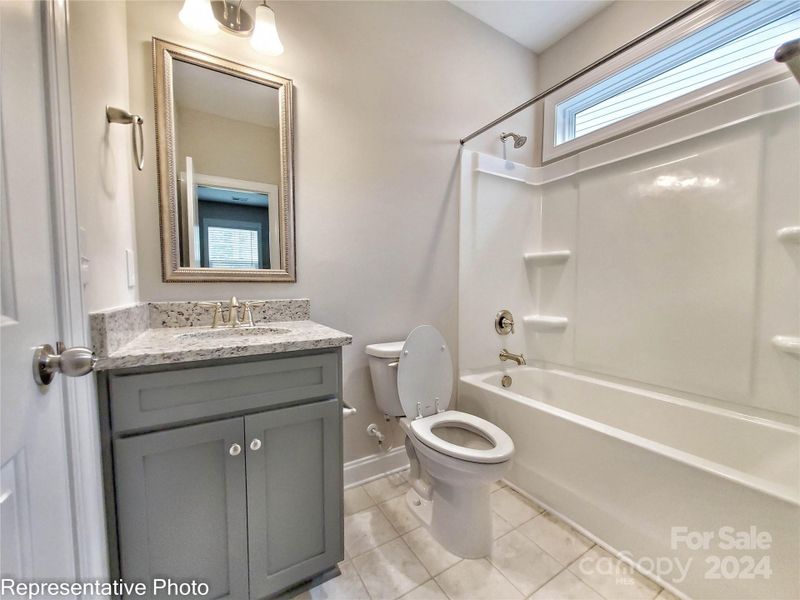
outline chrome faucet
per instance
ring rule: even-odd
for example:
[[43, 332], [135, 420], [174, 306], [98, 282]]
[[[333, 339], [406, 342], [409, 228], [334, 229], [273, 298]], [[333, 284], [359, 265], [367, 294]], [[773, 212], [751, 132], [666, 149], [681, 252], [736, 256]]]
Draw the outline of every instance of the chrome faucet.
[[525, 358], [522, 353], [518, 354], [518, 355], [510, 352], [504, 348], [500, 351], [499, 357], [501, 361], [514, 361], [518, 365], [526, 365], [527, 363]]

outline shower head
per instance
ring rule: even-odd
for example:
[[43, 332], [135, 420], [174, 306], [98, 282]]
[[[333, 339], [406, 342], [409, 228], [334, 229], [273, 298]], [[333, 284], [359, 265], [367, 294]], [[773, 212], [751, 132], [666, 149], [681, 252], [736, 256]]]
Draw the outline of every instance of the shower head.
[[500, 135], [501, 141], [505, 143], [505, 142], [508, 137], [512, 137], [514, 140], [514, 148], [517, 149], [523, 147], [527, 140], [527, 137], [514, 133], [504, 133]]
[[788, 41], [783, 44], [776, 50], [774, 58], [778, 62], [785, 63], [799, 83], [800, 81], [800, 38]]

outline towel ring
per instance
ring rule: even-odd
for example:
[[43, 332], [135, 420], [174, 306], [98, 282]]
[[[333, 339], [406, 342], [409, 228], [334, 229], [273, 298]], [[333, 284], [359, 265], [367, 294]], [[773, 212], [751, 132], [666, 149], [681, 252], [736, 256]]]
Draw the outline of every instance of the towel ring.
[[132, 114], [125, 110], [110, 106], [106, 106], [106, 117], [108, 123], [130, 124], [134, 126], [132, 132], [132, 140], [135, 157], [139, 172], [143, 170], [144, 160], [143, 118], [139, 115]]

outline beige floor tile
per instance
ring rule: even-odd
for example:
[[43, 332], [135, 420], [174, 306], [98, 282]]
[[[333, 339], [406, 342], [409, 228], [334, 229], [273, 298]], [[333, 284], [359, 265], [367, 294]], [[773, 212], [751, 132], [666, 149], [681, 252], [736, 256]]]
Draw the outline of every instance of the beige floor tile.
[[491, 505], [493, 510], [514, 527], [518, 526], [531, 519], [542, 511], [540, 507], [515, 491], [508, 487], [503, 488], [491, 493]]
[[463, 560], [434, 579], [451, 600], [515, 600], [523, 598], [521, 593], [495, 568], [486, 559]]
[[350, 515], [375, 505], [374, 501], [366, 492], [361, 485], [344, 491], [344, 515]]
[[490, 492], [493, 492], [500, 489], [506, 485], [501, 481], [495, 481], [497, 482], [492, 482], [490, 485]]
[[568, 570], [564, 570], [534, 593], [529, 600], [604, 600], [603, 598]]
[[517, 531], [513, 531], [493, 542], [490, 561], [515, 587], [527, 596], [543, 585], [565, 567], [529, 539]]
[[296, 596], [294, 600], [369, 600], [371, 599], [359, 576], [355, 568], [351, 562], [346, 561], [339, 564], [340, 575], [304, 592], [300, 595]]
[[657, 595], [656, 600], [679, 600], [679, 598], [678, 597], [667, 590], [666, 589], [662, 589], [658, 596]]
[[426, 527], [420, 527], [402, 537], [404, 540], [422, 563], [431, 575], [435, 576], [452, 566], [461, 560], [461, 558], [449, 552], [436, 541]]
[[381, 503], [405, 493], [409, 489], [409, 485], [402, 473], [395, 473], [388, 476], [367, 483], [362, 486], [376, 504]]
[[546, 551], [564, 565], [568, 565], [584, 553], [592, 546], [593, 542], [571, 527], [550, 513], [545, 512], [518, 527], [519, 531]]
[[364, 584], [373, 600], [393, 600], [411, 591], [422, 583], [429, 579], [429, 574], [402, 539], [396, 539], [355, 558], [353, 562]]
[[397, 537], [398, 534], [378, 507], [373, 507], [344, 518], [345, 540], [345, 550], [351, 557], [355, 557], [365, 552]]
[[660, 586], [639, 574], [629, 566], [616, 558], [598, 546], [594, 546], [570, 566], [569, 570], [602, 596], [612, 600], [653, 600], [661, 590]]
[[492, 516], [493, 538], [494, 539], [501, 537], [506, 534], [513, 529], [512, 525], [502, 518], [496, 512], [492, 511]]
[[413, 530], [420, 526], [420, 522], [408, 508], [405, 494], [397, 497], [380, 504], [379, 507], [394, 527], [401, 535]]
[[401, 600], [449, 600], [445, 594], [434, 580], [429, 580], [429, 581], [418, 587], [402, 597]]

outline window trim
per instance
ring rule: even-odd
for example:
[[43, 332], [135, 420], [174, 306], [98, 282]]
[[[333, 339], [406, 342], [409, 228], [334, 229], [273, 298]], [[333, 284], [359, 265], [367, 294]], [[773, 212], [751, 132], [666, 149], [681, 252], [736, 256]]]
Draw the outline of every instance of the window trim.
[[574, 139], [555, 145], [557, 128], [565, 128], [566, 124], [558, 122], [558, 104], [618, 72], [661, 50], [751, 3], [751, 0], [737, 0], [732, 2], [715, 2], [680, 21], [581, 77], [571, 82], [544, 99], [544, 113], [542, 158], [544, 163], [553, 161], [680, 115], [722, 98], [733, 95], [753, 87], [790, 76], [784, 66], [777, 63], [768, 62], [743, 71], [666, 102]]

